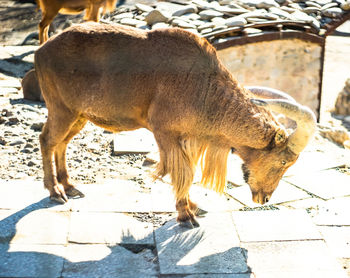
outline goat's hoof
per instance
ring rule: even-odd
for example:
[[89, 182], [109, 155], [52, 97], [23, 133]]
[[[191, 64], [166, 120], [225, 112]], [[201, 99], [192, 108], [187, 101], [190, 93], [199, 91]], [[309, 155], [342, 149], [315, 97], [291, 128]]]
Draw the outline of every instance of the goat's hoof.
[[206, 211], [200, 208], [197, 208], [195, 212], [194, 212], [196, 216], [203, 216], [209, 212], [207, 211]]
[[82, 193], [82, 192], [77, 189], [73, 187], [69, 188], [71, 189], [66, 190], [66, 195], [73, 198], [77, 197], [82, 198], [86, 196]]
[[64, 203], [68, 202], [68, 198], [63, 187], [63, 186], [58, 184], [53, 187], [53, 192], [51, 192], [50, 197], [51, 200], [60, 204], [64, 204]]
[[50, 196], [50, 200], [57, 203], [61, 204], [65, 204], [67, 202], [63, 197], [59, 196]]
[[200, 226], [198, 222], [194, 219], [193, 220], [181, 221], [179, 223], [180, 226], [185, 228], [192, 229], [196, 228]]

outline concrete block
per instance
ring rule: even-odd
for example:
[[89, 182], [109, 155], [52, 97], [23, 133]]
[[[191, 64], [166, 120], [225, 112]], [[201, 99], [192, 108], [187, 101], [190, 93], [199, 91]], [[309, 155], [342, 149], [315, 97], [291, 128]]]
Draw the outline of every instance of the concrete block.
[[325, 170], [349, 163], [350, 159], [349, 152], [343, 153], [339, 153], [339, 148], [335, 148], [334, 150], [325, 152], [309, 151], [305, 151], [301, 153], [298, 159], [295, 164], [290, 167], [287, 171], [284, 176], [310, 176], [310, 173], [317, 171]]
[[0, 242], [28, 244], [67, 244], [67, 239], [69, 222], [70, 212], [59, 212], [40, 210], [22, 213], [22, 211], [6, 210], [0, 210]]
[[69, 211], [71, 208], [71, 201], [63, 205], [55, 203], [50, 201], [49, 196], [49, 192], [45, 189], [42, 181], [36, 181], [29, 179], [27, 180], [12, 180], [8, 181], [0, 180], [0, 209], [13, 209], [20, 210], [24, 209], [25, 211], [43, 209], [43, 208], [54, 211]]
[[85, 244], [101, 243], [108, 244], [147, 244], [154, 245], [153, 232], [153, 223], [141, 222], [132, 217], [133, 216], [120, 213], [90, 212], [74, 212], [72, 213], [68, 241], [71, 242]]
[[243, 243], [241, 246], [247, 250], [247, 263], [257, 278], [297, 278], [318, 277], [326, 278], [333, 277], [345, 278], [347, 277], [336, 260], [331, 256], [326, 244], [322, 241], [292, 241], [288, 242], [271, 242], [249, 243]]
[[[205, 210], [209, 212], [220, 212], [227, 211], [238, 210], [244, 206], [235, 200], [224, 194], [220, 195], [212, 190], [204, 188], [198, 185], [192, 185], [190, 189], [190, 195], [191, 201], [195, 202], [200, 208]], [[152, 185], [152, 211], [157, 212], [176, 212], [175, 203], [175, 196], [172, 189], [172, 185], [167, 184], [165, 183], [157, 182]]]
[[350, 226], [350, 197], [337, 198], [333, 199], [324, 202], [319, 208], [318, 213], [314, 216], [313, 221], [318, 225], [328, 225], [332, 226], [337, 225], [345, 225]]
[[140, 129], [133, 131], [121, 132], [115, 135], [114, 140], [114, 154], [137, 153], [148, 153], [152, 151], [157, 151], [158, 149], [157, 144], [154, 138], [153, 133], [145, 129]]
[[84, 198], [76, 199], [72, 200], [72, 211], [93, 211], [97, 212], [101, 211], [116, 212], [149, 212], [151, 209], [151, 194], [142, 191], [138, 185], [131, 181], [115, 179], [116, 180], [107, 181], [103, 184], [93, 184], [81, 185], [77, 188], [86, 194]]
[[63, 245], [35, 245], [13, 244], [8, 245], [6, 244], [0, 244], [0, 277], [41, 277], [45, 278], [50, 277], [61, 277], [61, 273], [63, 268], [65, 249]]
[[197, 218], [200, 224], [200, 228], [190, 229], [182, 227], [174, 220], [170, 221], [155, 231], [156, 241], [161, 275], [174, 274], [201, 274], [205, 273], [209, 275], [214, 274], [231, 274], [248, 273], [249, 269], [245, 261], [244, 252], [240, 247], [238, 238], [233, 225], [231, 217], [229, 213], [210, 213], [201, 218]]
[[318, 228], [323, 236], [327, 244], [330, 248], [335, 256], [338, 258], [350, 258], [350, 226], [319, 226]]
[[127, 278], [134, 277], [147, 278], [145, 277], [154, 278], [158, 277], [156, 259], [152, 251], [146, 248], [141, 250], [137, 253], [134, 253], [121, 246], [93, 245], [83, 245], [69, 244], [67, 248], [66, 259], [61, 277], [83, 278], [98, 277], [110, 277]]
[[[266, 205], [280, 204], [285, 202], [303, 199], [310, 197], [308, 194], [283, 180], [281, 180], [278, 186], [272, 195], [271, 199], [269, 201]], [[235, 187], [225, 190], [231, 196], [247, 206], [252, 208], [261, 206], [262, 205], [252, 202], [252, 194], [249, 187], [246, 183], [245, 185], [239, 187]]]
[[307, 175], [298, 175], [284, 178], [285, 180], [299, 187], [320, 197], [324, 199], [332, 199], [330, 198], [345, 196], [350, 195], [350, 175], [345, 174], [333, 169], [321, 171], [308, 173]]
[[307, 240], [322, 239], [322, 237], [305, 211], [299, 210], [275, 210], [273, 211], [245, 211], [233, 212], [233, 219], [241, 241], [244, 242], [280, 241], [287, 240]]
[[152, 184], [151, 191], [151, 197], [152, 209], [150, 209], [154, 212], [176, 212], [175, 203], [175, 196], [174, 194], [172, 185], [157, 180]]

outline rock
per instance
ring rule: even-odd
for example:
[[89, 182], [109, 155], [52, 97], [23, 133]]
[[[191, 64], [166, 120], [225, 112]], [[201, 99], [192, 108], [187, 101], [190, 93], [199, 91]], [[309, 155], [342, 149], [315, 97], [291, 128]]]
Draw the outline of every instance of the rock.
[[308, 7], [304, 9], [303, 8], [303, 12], [305, 12], [307, 14], [314, 13], [318, 13], [316, 12], [320, 11], [320, 9], [315, 7]]
[[11, 124], [17, 124], [19, 121], [20, 120], [16, 117], [12, 117], [8, 119]]
[[322, 6], [332, 2], [332, 0], [317, 0], [317, 3], [321, 5]]
[[256, 10], [251, 12], [249, 12], [241, 15], [239, 16], [247, 19], [248, 18], [257, 18], [269, 20], [274, 20], [278, 19], [278, 16], [272, 13], [268, 13], [264, 10]]
[[155, 9], [150, 6], [144, 4], [138, 3], [136, 3], [135, 6], [138, 10], [145, 12], [147, 12], [147, 13], [153, 10], [153, 9]]
[[344, 121], [345, 121], [350, 124], [350, 115], [345, 117], [344, 116]]
[[247, 10], [242, 8], [238, 9], [236, 8], [232, 8], [228, 6], [218, 6], [214, 8], [216, 11], [229, 14], [241, 14], [247, 12], [249, 11]]
[[244, 30], [245, 34], [254, 34], [261, 33], [264, 32], [260, 29], [256, 28], [245, 28]]
[[213, 32], [220, 31], [218, 30], [223, 30], [227, 28], [227, 26], [223, 25], [215, 25], [214, 29], [213, 27]]
[[278, 16], [283, 19], [291, 19], [291, 17], [289, 13], [285, 11], [282, 10], [282, 9], [274, 7], [270, 7], [269, 10], [269, 12]]
[[336, 128], [328, 126], [322, 126], [320, 125], [318, 126], [320, 134], [324, 137], [333, 142], [343, 146], [344, 147], [350, 146], [349, 145], [350, 139], [350, 136], [348, 132], [344, 129], [340, 128]]
[[31, 70], [27, 72], [22, 80], [22, 86], [23, 98], [26, 99], [36, 101], [44, 101], [41, 92], [40, 88], [35, 71], [33, 68], [32, 70]]
[[202, 20], [209, 20], [215, 17], [222, 17], [223, 15], [223, 13], [213, 10], [204, 10], [199, 13], [199, 14]]
[[202, 35], [210, 33], [214, 30], [211, 28], [207, 28], [202, 30], [201, 29], [201, 34], [204, 34]]
[[122, 24], [135, 27], [144, 25], [147, 23], [144, 21], [139, 20], [132, 18], [124, 18], [119, 22]]
[[247, 20], [245, 18], [238, 16], [230, 18], [229, 18], [225, 21], [225, 25], [228, 27], [231, 27], [242, 26], [246, 24], [247, 24]]
[[152, 25], [152, 29], [165, 28], [169, 27], [170, 25], [166, 23], [162, 22], [158, 22]]
[[342, 115], [350, 115], [350, 77], [346, 82], [346, 83], [342, 91], [338, 94], [335, 105], [334, 113]]
[[28, 143], [23, 147], [26, 148], [33, 148], [34, 146], [32, 144]]
[[196, 26], [185, 21], [177, 18], [173, 20], [172, 23], [173, 26], [176, 26], [187, 29], [195, 29], [196, 27]]
[[6, 145], [7, 143], [7, 142], [4, 138], [0, 136], [0, 145]]
[[32, 150], [28, 149], [29, 148], [25, 148], [20, 151], [23, 153], [32, 153]]
[[151, 11], [146, 15], [145, 20], [147, 23], [147, 24], [152, 25], [159, 22], [168, 22], [170, 19], [171, 15], [168, 13], [167, 12], [155, 9]]
[[341, 9], [343, 9], [345, 11], [349, 11], [350, 9], [350, 1], [348, 1], [346, 2], [341, 4]]
[[330, 8], [326, 10], [323, 10], [322, 13], [323, 15], [328, 17], [335, 18], [341, 16], [343, 12], [342, 13], [342, 9], [337, 7], [332, 7], [334, 8]]
[[114, 20], [120, 21], [125, 18], [132, 18], [134, 17], [133, 13], [129, 12], [125, 12], [127, 13], [121, 13], [114, 16], [113, 17]]
[[259, 2], [256, 6], [259, 8], [267, 9], [271, 7], [280, 7], [278, 3], [273, 0], [261, 0], [263, 1], [259, 1]]
[[31, 161], [29, 161], [27, 165], [30, 167], [34, 166], [37, 164], [35, 162]]
[[182, 14], [182, 18], [194, 21], [197, 20], [201, 19], [200, 18], [200, 16], [196, 13], [188, 13], [183, 15]]
[[173, 16], [181, 16], [188, 13], [196, 13], [198, 12], [198, 8], [194, 5], [193, 4], [191, 5], [187, 5], [183, 7], [183, 8], [176, 11], [171, 15]]
[[203, 24], [199, 26], [198, 26], [197, 30], [200, 31], [205, 30], [203, 29], [213, 28], [215, 25], [216, 24], [212, 22], [208, 22]]
[[321, 10], [325, 10], [331, 8], [336, 7], [339, 5], [337, 3], [331, 2], [333, 3], [324, 4], [326, 5], [322, 6]]
[[303, 21], [310, 23], [314, 21], [313, 17], [312, 17], [301, 11], [296, 11], [292, 13], [291, 16], [293, 19]]
[[215, 17], [211, 19], [211, 22], [215, 23], [215, 25], [225, 25], [226, 19], [225, 19], [222, 17]]
[[11, 146], [21, 145], [26, 143], [26, 140], [22, 139], [16, 139], [12, 141], [8, 144]]
[[39, 122], [37, 123], [33, 123], [30, 128], [35, 131], [41, 131], [44, 125], [44, 124], [43, 122]]
[[313, 1], [306, 1], [305, 4], [309, 7], [313, 7], [321, 9], [322, 6], [319, 4]]

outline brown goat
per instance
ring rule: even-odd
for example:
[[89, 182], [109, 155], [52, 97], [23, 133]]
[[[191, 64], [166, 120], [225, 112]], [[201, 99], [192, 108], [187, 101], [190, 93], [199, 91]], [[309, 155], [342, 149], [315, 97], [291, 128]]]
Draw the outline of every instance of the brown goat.
[[49, 26], [58, 13], [65, 14], [79, 14], [85, 10], [84, 20], [98, 22], [100, 17], [101, 11], [103, 14], [108, 11], [110, 12], [114, 10], [117, 2], [117, 0], [36, 0], [38, 8], [42, 10], [42, 18], [39, 24], [39, 38], [40, 44], [44, 43], [48, 38], [48, 32]]
[[[189, 200], [189, 192], [197, 162], [202, 159], [203, 173], [202, 184], [222, 193], [226, 182], [227, 156], [233, 147], [244, 162], [243, 172], [253, 194], [253, 200], [261, 204], [267, 202], [286, 170], [293, 164], [315, 130], [315, 118], [311, 110], [291, 100], [273, 99], [254, 99], [254, 93], [266, 98], [286, 98], [275, 93], [265, 94], [268, 89], [247, 90], [238, 83], [218, 59], [215, 49], [204, 39], [181, 29], [161, 29], [148, 31], [117, 25], [87, 23], [72, 27], [45, 43], [35, 54], [35, 68], [40, 86], [48, 109], [48, 118], [40, 137], [43, 162], [45, 187], [49, 190], [51, 199], [63, 203], [67, 201], [67, 196], [84, 196], [68, 180], [65, 155], [68, 142], [81, 130], [88, 120], [113, 132], [146, 128], [153, 132], [159, 148], [160, 158], [156, 174], [159, 178], [170, 173], [175, 195], [179, 222], [190, 227], [199, 226], [194, 216], [201, 211]], [[270, 112], [269, 108], [278, 113], [282, 113], [297, 122], [297, 128], [289, 135]], [[54, 175], [53, 156], [55, 160], [57, 177]]]

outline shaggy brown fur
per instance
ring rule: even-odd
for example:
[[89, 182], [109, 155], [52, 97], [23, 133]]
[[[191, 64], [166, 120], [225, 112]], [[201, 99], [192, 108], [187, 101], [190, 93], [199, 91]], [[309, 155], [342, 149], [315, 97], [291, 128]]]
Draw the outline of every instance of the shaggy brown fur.
[[[40, 137], [44, 171], [44, 183], [52, 198], [60, 202], [67, 201], [67, 195], [75, 196], [81, 194], [69, 183], [65, 160], [66, 146], [72, 137], [79, 132], [88, 120], [104, 128], [115, 132], [145, 127], [153, 132], [159, 147], [160, 159], [156, 174], [161, 177], [170, 174], [177, 202], [176, 206], [179, 213], [178, 221], [195, 226], [199, 225], [194, 218], [198, 208], [189, 199], [189, 189], [192, 183], [196, 165], [200, 159], [203, 166], [202, 184], [221, 193], [225, 187], [227, 157], [231, 147], [235, 148], [250, 170], [250, 183], [253, 193], [258, 191], [260, 198], [255, 200], [261, 203], [266, 201], [265, 194], [272, 194], [285, 170], [296, 160], [297, 155], [288, 152], [287, 137], [269, 111], [250, 103], [251, 93], [240, 86], [218, 59], [215, 50], [206, 40], [180, 29], [160, 29], [147, 32], [123, 26], [87, 23], [70, 28], [46, 43], [35, 53], [35, 67], [44, 98], [48, 109], [48, 118]], [[54, 174], [52, 159], [54, 155], [55, 159], [57, 178]], [[281, 165], [282, 160], [287, 162]]]
[[103, 15], [108, 11], [110, 12], [114, 10], [117, 2], [117, 0], [36, 0], [38, 9], [42, 9], [42, 19], [39, 25], [39, 38], [40, 44], [44, 43], [48, 38], [48, 34], [49, 26], [58, 13], [65, 14], [78, 14], [86, 10], [84, 20], [98, 22], [100, 17], [101, 11], [101, 7]]
[[42, 97], [39, 85], [36, 74], [34, 69], [31, 69], [31, 70], [27, 72], [22, 80], [21, 84], [22, 86], [23, 96], [25, 99], [37, 101], [43, 101], [43, 97]]

